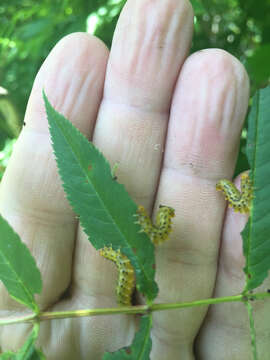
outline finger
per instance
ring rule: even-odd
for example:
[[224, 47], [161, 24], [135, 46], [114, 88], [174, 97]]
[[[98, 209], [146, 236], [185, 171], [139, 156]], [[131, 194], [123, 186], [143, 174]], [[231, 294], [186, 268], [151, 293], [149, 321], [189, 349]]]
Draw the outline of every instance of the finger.
[[[125, 183], [128, 189], [136, 201], [146, 200], [148, 204], [152, 204], [160, 169], [171, 101], [176, 80], [181, 67], [189, 49], [192, 34], [193, 16], [192, 9], [188, 1], [166, 0], [161, 2], [149, 0], [137, 0], [135, 1], [128, 1], [121, 15], [114, 37], [108, 65], [103, 98], [95, 131], [94, 138], [95, 143], [107, 154], [113, 164], [117, 159], [120, 163], [118, 170], [119, 179]], [[110, 154], [114, 154], [111, 160]]]
[[[47, 307], [56, 301], [69, 284], [71, 275], [72, 256], [76, 227], [75, 217], [66, 199], [58, 176], [49, 136], [48, 126], [42, 94], [43, 87], [49, 99], [55, 107], [75, 124], [83, 132], [89, 136], [93, 127], [102, 94], [108, 52], [104, 45], [98, 40], [87, 34], [79, 33], [68, 36], [60, 41], [52, 51], [42, 66], [36, 78], [28, 104], [25, 119], [26, 125], [23, 129], [15, 146], [13, 153], [1, 184], [0, 195], [0, 205], [1, 213], [8, 221], [26, 244], [35, 258], [42, 275], [43, 283], [43, 292], [37, 299], [42, 308]], [[1, 287], [0, 305], [2, 309], [17, 309], [16, 303], [8, 297], [7, 292]]]
[[[237, 359], [241, 360], [252, 359], [252, 354], [250, 340], [250, 331], [247, 310], [243, 303], [228, 303], [224, 304], [216, 305], [210, 307], [199, 335], [196, 346], [198, 359], [217, 359], [215, 354], [219, 354], [220, 359]], [[249, 215], [237, 213], [232, 209], [228, 208], [226, 215], [222, 240], [217, 278], [215, 288], [214, 297], [223, 297], [241, 294], [245, 286], [245, 275], [243, 271], [245, 264], [245, 259], [243, 255], [242, 240], [241, 233], [244, 228]], [[256, 336], [258, 351], [258, 358], [263, 359], [265, 355], [270, 353], [269, 335], [269, 319], [270, 305], [268, 301], [262, 302], [253, 302]], [[270, 285], [270, 277], [255, 291], [264, 292]], [[240, 186], [240, 175], [236, 180], [236, 186]]]
[[[119, 162], [117, 176], [120, 183], [124, 183], [129, 193], [138, 204], [142, 203], [150, 207], [153, 202], [161, 165], [169, 111], [173, 90], [178, 74], [187, 52], [190, 43], [193, 22], [192, 9], [187, 1], [169, 0], [158, 1], [146, 0], [132, 0], [127, 2], [118, 22], [108, 63], [103, 97], [94, 134], [94, 141], [111, 163]], [[104, 259], [97, 260], [96, 252], [92, 249], [80, 228], [76, 249], [74, 282], [74, 286], [82, 292], [91, 295], [97, 294], [109, 297], [115, 302], [115, 292], [116, 270]], [[100, 301], [106, 301], [104, 297]]]
[[[182, 68], [177, 85], [172, 105], [164, 162], [157, 197], [156, 207], [159, 203], [172, 205], [176, 212], [174, 230], [169, 241], [157, 249], [157, 278], [160, 290], [158, 302], [186, 302], [211, 297], [216, 275], [216, 268], [224, 205], [219, 199], [214, 185], [219, 178], [231, 177], [236, 159], [241, 130], [248, 103], [248, 79], [243, 66], [233, 57], [224, 51], [215, 49], [198, 52], [189, 57]], [[167, 359], [174, 359], [180, 354], [188, 359], [193, 359], [193, 341], [204, 317], [206, 310], [205, 306], [178, 311], [173, 311], [154, 314], [153, 341], [152, 359], [164, 359], [165, 353]]]

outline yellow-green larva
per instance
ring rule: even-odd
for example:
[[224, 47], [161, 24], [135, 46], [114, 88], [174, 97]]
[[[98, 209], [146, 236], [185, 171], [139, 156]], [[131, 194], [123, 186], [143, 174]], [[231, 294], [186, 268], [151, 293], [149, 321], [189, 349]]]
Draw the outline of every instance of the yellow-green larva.
[[117, 298], [120, 305], [129, 306], [131, 305], [131, 300], [132, 294], [134, 290], [135, 284], [135, 272], [133, 267], [129, 259], [125, 255], [121, 253], [120, 248], [116, 251], [111, 248], [113, 247], [105, 247], [99, 250], [100, 255], [114, 262], [118, 269], [118, 281], [116, 289]]
[[163, 243], [168, 238], [169, 234], [172, 230], [172, 223], [171, 219], [175, 216], [175, 212], [173, 208], [165, 206], [160, 205], [157, 215], [156, 220], [156, 225], [152, 224], [151, 218], [147, 215], [145, 208], [143, 206], [139, 206], [137, 210], [137, 215], [136, 213], [137, 221], [134, 223], [138, 223], [141, 227], [140, 232], [145, 232], [149, 237], [152, 242], [156, 245]]
[[216, 185], [216, 189], [223, 192], [225, 195], [225, 199], [229, 201], [229, 206], [233, 208], [236, 212], [244, 213], [248, 213], [250, 211], [252, 196], [252, 186], [251, 182], [247, 173], [244, 173], [241, 177], [241, 192], [237, 189], [235, 185], [230, 181], [225, 179], [220, 180]]

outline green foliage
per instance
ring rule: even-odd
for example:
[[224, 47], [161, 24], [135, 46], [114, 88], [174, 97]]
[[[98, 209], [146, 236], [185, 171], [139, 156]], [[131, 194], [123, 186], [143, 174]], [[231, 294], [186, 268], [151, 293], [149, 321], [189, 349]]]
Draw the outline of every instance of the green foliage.
[[53, 109], [45, 95], [44, 96], [51, 137], [59, 171], [67, 197], [75, 212], [79, 215], [81, 224], [89, 240], [96, 249], [112, 246], [114, 250], [120, 249], [130, 260], [136, 272], [136, 284], [138, 289], [151, 301], [156, 297], [158, 289], [154, 279], [155, 272], [154, 267], [154, 246], [145, 234], [139, 233], [140, 227], [134, 223], [137, 206], [129, 196], [123, 185], [114, 180], [109, 163], [103, 156], [71, 123]]
[[41, 276], [34, 259], [28, 249], [4, 218], [0, 215], [0, 278], [7, 289], [11, 297], [35, 311], [38, 312], [38, 306], [34, 298], [34, 293], [40, 293], [42, 287]]
[[269, 161], [270, 157], [270, 145], [269, 141], [270, 127], [270, 86], [265, 89], [258, 91], [254, 97], [249, 119], [247, 153], [251, 169], [250, 174], [254, 189], [254, 195], [253, 204], [249, 220], [243, 232], [244, 246], [244, 254], [246, 258], [246, 264], [244, 270], [247, 275], [247, 279], [246, 290], [250, 290], [259, 286], [267, 276], [270, 268], [270, 189], [269, 185], [270, 173]]
[[151, 338], [152, 316], [148, 315], [144, 316], [140, 319], [140, 330], [136, 333], [135, 337], [131, 346], [123, 348], [113, 353], [107, 353], [103, 356], [102, 360], [148, 360], [151, 352], [152, 344]]
[[39, 325], [40, 324], [36, 323], [27, 339], [21, 348], [16, 353], [12, 352], [7, 352], [0, 355], [0, 360], [45, 360], [45, 357], [41, 350], [36, 349], [35, 344], [36, 341], [39, 333]]
[[269, 82], [270, 76], [270, 42], [264, 45], [263, 45], [254, 51], [254, 52], [248, 59], [247, 57], [246, 66], [248, 71], [250, 75], [252, 83], [254, 84], [256, 88], [259, 87], [264, 86]]
[[30, 93], [34, 78], [38, 70], [50, 51], [59, 40], [66, 35], [74, 32], [87, 30], [87, 19], [90, 14], [96, 11], [102, 6], [106, 5], [107, 0], [93, 0], [89, 1], [81, 0], [57, 0], [53, 1], [47, 0], [40, 1], [32, 0], [11, 1], [5, 0], [1, 0], [0, 5], [0, 72], [1, 86], [5, 87], [9, 92], [12, 100], [20, 112], [20, 120], [22, 121], [28, 97]]
[[196, 16], [201, 15], [206, 12], [206, 10], [202, 2], [203, 1], [197, 0], [190, 0], [192, 6], [194, 11], [194, 13]]

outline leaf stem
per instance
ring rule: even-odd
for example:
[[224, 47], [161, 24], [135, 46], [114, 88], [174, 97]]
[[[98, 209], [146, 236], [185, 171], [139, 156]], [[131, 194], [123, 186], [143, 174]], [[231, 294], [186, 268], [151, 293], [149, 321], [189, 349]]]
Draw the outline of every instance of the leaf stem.
[[36, 320], [38, 316], [36, 313], [34, 313], [29, 315], [23, 316], [12, 317], [4, 318], [0, 318], [0, 326], [5, 325], [19, 324], [20, 323], [36, 322]]
[[245, 302], [246, 308], [247, 306], [249, 320], [250, 328], [251, 346], [252, 348], [253, 360], [258, 360], [257, 354], [256, 337], [256, 333], [254, 324], [253, 311], [252, 305], [248, 302]]
[[167, 303], [146, 305], [130, 306], [124, 306], [113, 308], [99, 308], [95, 309], [73, 310], [68, 311], [46, 312], [41, 312], [38, 314], [32, 314], [24, 316], [4, 318], [0, 319], [0, 325], [8, 325], [12, 324], [51, 320], [55, 319], [74, 318], [104, 315], [127, 314], [146, 314], [151, 312], [186, 308], [200, 306], [204, 306], [229, 302], [242, 302], [246, 303], [250, 300], [262, 300], [266, 298], [270, 298], [270, 293], [264, 292], [265, 293], [245, 294], [241, 294], [232, 296], [216, 298], [212, 298], [181, 303]]

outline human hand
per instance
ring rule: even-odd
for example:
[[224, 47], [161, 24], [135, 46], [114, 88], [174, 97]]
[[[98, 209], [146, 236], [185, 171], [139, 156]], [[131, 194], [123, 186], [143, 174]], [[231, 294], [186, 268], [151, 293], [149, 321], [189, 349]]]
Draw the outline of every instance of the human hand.
[[[240, 233], [248, 217], [228, 211], [225, 218], [225, 203], [214, 187], [219, 178], [229, 178], [233, 175], [241, 131], [248, 104], [249, 84], [245, 70], [238, 60], [223, 50], [207, 49], [187, 57], [192, 35], [193, 15], [191, 7], [187, 0], [129, 0], [121, 14], [110, 54], [101, 41], [87, 34], [78, 33], [67, 36], [56, 45], [42, 66], [36, 78], [26, 111], [25, 120], [26, 125], [20, 135], [0, 187], [0, 211], [21, 237], [35, 257], [43, 277], [43, 293], [37, 298], [42, 310], [58, 311], [87, 308], [116, 306], [115, 290], [116, 270], [112, 264], [101, 257], [91, 245], [80, 227], [67, 201], [59, 179], [50, 141], [42, 94], [43, 87], [52, 104], [101, 149], [112, 164], [120, 162], [117, 172], [118, 181], [123, 183], [136, 203], [144, 205], [150, 211], [161, 203], [175, 208], [174, 228], [169, 240], [156, 249], [157, 265], [157, 280], [160, 292], [156, 302], [182, 302], [235, 294], [242, 291], [244, 282], [242, 249]], [[211, 308], [206, 317], [207, 307], [202, 307], [154, 313], [152, 360], [174, 359], [251, 359], [248, 320], [242, 304], [222, 304]], [[74, 359], [100, 359], [105, 351], [112, 351], [131, 343], [136, 327], [136, 317], [123, 315], [47, 321], [42, 323], [38, 342], [49, 360]], [[0, 328], [2, 350], [19, 348], [29, 330], [29, 324]], [[267, 323], [267, 303], [257, 309], [258, 322], [257, 326], [259, 349], [262, 354], [269, 353], [269, 342], [259, 335], [270, 329]], [[22, 307], [10, 299], [5, 289], [1, 285], [0, 304], [1, 312], [21, 311]]]

